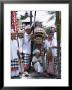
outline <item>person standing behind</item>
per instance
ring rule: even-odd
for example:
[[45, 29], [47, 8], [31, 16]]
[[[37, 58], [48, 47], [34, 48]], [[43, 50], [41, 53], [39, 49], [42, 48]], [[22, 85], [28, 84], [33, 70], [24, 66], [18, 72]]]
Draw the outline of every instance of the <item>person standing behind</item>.
[[28, 73], [30, 65], [31, 53], [31, 26], [29, 25], [28, 24], [25, 28], [24, 36], [23, 41], [23, 62], [24, 70], [24, 74], [27, 74], [28, 76]]
[[19, 64], [19, 70], [20, 76], [23, 72], [23, 41], [24, 31], [23, 30], [19, 30], [18, 33], [17, 39], [18, 45], [18, 52]]
[[54, 35], [53, 31], [50, 30], [48, 34], [48, 38], [45, 40], [45, 44], [44, 47], [47, 52], [48, 56], [47, 54], [48, 60], [48, 66], [47, 73], [50, 75], [55, 75], [55, 71], [54, 62], [54, 57], [57, 56], [57, 40], [53, 38], [55, 37], [53, 37]]
[[14, 78], [12, 77], [17, 77], [18, 76], [19, 78], [19, 66], [17, 53], [18, 48], [17, 41], [16, 33], [12, 30], [11, 33], [11, 43], [10, 41], [11, 45], [11, 77]]

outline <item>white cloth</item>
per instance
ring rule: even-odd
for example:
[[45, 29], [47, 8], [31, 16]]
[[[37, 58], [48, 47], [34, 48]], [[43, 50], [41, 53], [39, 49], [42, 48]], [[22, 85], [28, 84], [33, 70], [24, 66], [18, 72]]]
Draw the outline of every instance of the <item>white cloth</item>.
[[31, 42], [30, 37], [31, 39], [30, 35], [25, 32], [24, 34], [23, 43], [23, 53], [30, 54], [31, 54]]
[[16, 70], [15, 73], [16, 76], [20, 75], [19, 74], [19, 70]]
[[23, 38], [18, 38], [19, 48], [20, 54], [23, 50]]
[[40, 61], [38, 62], [42, 63], [42, 59], [41, 56], [38, 58], [35, 57], [37, 56], [33, 56], [32, 61], [33, 62]]
[[[52, 40], [53, 41], [49, 41], [46, 39], [45, 41], [44, 48], [48, 49], [50, 47], [57, 46], [57, 41], [54, 37]], [[57, 56], [57, 48], [52, 48], [52, 52], [53, 56]]]
[[57, 32], [54, 32], [54, 37], [57, 41]]
[[[42, 63], [42, 60], [40, 56], [38, 59], [35, 56], [33, 57], [32, 62], [36, 62], [36, 63], [34, 64], [34, 68], [36, 72], [40, 72], [40, 73], [43, 72], [43, 67], [41, 66], [40, 62]], [[40, 61], [38, 62], [38, 61]], [[36, 61], [37, 61], [37, 62]]]
[[18, 47], [17, 40], [11, 40], [11, 59], [15, 59], [18, 58], [17, 53]]
[[11, 71], [11, 77], [16, 76], [15, 71]]
[[19, 66], [19, 72], [23, 73], [24, 72], [23, 63], [20, 63]]
[[15, 70], [17, 71], [11, 71], [11, 77], [16, 76], [20, 75], [19, 74], [19, 70]]
[[43, 67], [39, 64], [41, 63], [37, 62], [34, 64], [34, 67], [36, 72], [41, 72], [39, 73], [43, 72]]
[[38, 53], [36, 52], [40, 53], [40, 50], [36, 49], [33, 51], [33, 55], [34, 54]]

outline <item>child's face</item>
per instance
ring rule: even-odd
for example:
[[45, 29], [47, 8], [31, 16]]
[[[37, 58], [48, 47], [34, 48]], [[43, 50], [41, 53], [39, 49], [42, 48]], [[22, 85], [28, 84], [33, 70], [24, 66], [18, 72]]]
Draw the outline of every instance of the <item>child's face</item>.
[[11, 33], [11, 40], [12, 40], [16, 39], [16, 33]]
[[51, 33], [47, 36], [50, 38], [51, 38], [55, 35], [52, 33]]
[[35, 55], [37, 57], [41, 56], [39, 55], [41, 54], [37, 52]]
[[27, 29], [26, 31], [28, 35], [29, 34], [31, 33], [31, 29]]
[[21, 38], [23, 38], [23, 33], [18, 33], [18, 37]]

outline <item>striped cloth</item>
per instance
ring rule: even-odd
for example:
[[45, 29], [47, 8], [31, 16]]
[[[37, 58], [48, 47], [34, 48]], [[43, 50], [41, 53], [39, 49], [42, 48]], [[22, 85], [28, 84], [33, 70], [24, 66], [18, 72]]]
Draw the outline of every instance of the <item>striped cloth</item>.
[[23, 62], [22, 62], [24, 65], [24, 71], [28, 71], [29, 69], [31, 56], [32, 55], [23, 53]]
[[11, 62], [11, 70], [18, 70], [19, 66], [18, 59], [12, 59]]

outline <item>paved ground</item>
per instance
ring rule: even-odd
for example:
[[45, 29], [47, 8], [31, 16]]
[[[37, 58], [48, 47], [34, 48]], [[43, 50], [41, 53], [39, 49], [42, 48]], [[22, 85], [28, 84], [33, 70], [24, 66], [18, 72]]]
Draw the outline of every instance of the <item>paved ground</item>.
[[44, 72], [43, 74], [39, 74], [37, 73], [31, 68], [29, 72], [29, 76], [25, 76], [17, 77], [12, 77], [15, 79], [60, 79], [61, 77], [59, 74], [57, 78], [57, 76], [53, 76], [49, 75], [48, 74]]
[[35, 72], [31, 72], [30, 71], [29, 76], [24, 76], [18, 77], [14, 77], [14, 79], [20, 79], [18, 78], [23, 79], [56, 79], [58, 77], [54, 76], [51, 76], [45, 73], [41, 74]]

